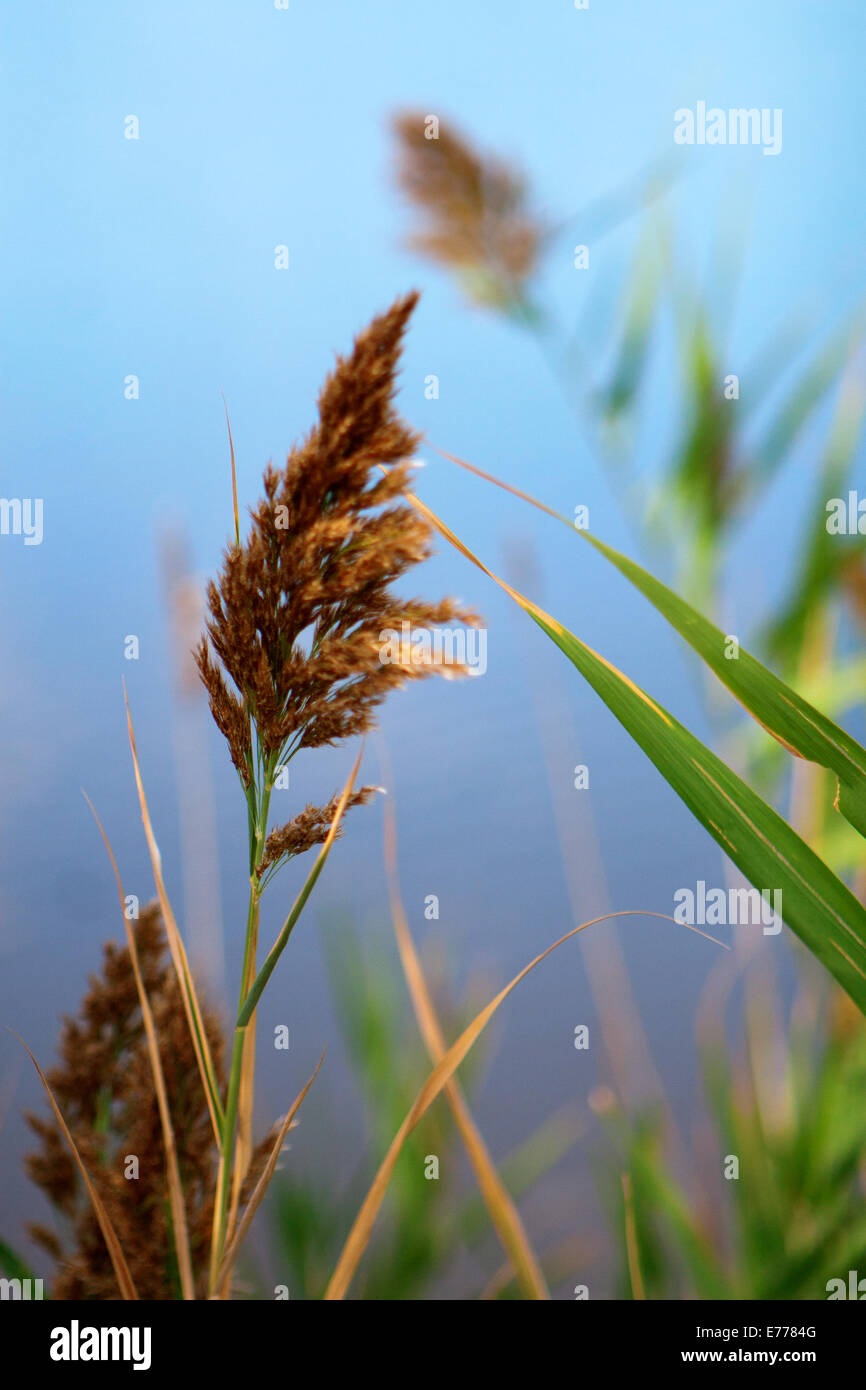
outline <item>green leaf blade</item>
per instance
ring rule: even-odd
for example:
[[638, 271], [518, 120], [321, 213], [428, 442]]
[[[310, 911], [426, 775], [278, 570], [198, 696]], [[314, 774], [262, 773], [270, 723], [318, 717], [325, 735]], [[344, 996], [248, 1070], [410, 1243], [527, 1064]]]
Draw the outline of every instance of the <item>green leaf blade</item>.
[[564, 652], [697, 818], [754, 887], [782, 891], [782, 914], [785, 921], [849, 994], [862, 1012], [866, 1013], [866, 911], [847, 887], [771, 807], [682, 725], [621, 672], [532, 605], [526, 607], [535, 621]]

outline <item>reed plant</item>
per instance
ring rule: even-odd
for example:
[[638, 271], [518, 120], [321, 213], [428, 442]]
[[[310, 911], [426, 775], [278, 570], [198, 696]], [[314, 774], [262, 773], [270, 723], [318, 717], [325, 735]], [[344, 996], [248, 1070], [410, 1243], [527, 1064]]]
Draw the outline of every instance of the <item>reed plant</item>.
[[[46, 1076], [37, 1066], [53, 1111], [54, 1121], [32, 1120], [43, 1147], [31, 1160], [31, 1173], [72, 1227], [67, 1251], [43, 1228], [38, 1239], [62, 1264], [56, 1290], [103, 1298], [113, 1283], [123, 1297], [229, 1298], [236, 1260], [277, 1167], [280, 1153], [318, 1067], [285, 1116], [256, 1144], [253, 1138], [256, 1007], [319, 878], [348, 809], [368, 801], [377, 787], [355, 789], [360, 753], [341, 792], [323, 806], [308, 805], [282, 826], [269, 823], [273, 786], [299, 753], [366, 734], [385, 696], [414, 678], [466, 675], [467, 667], [423, 640], [440, 627], [481, 621], [449, 598], [434, 602], [400, 595], [394, 585], [429, 554], [434, 530], [410, 500], [410, 469], [418, 437], [397, 415], [392, 399], [402, 336], [418, 296], [400, 299], [357, 338], [352, 355], [339, 361], [320, 394], [318, 423], [280, 469], [264, 471], [264, 493], [242, 538], [235, 490], [235, 530], [219, 575], [207, 588], [209, 620], [194, 655], [212, 712], [238, 776], [246, 811], [249, 893], [237, 1013], [224, 1065], [222, 1037], [199, 993], [165, 885], [129, 709], [127, 715], [134, 772], [158, 898], [134, 928], [110, 842], [97, 820], [116, 877], [127, 951], [107, 951], [103, 981], [93, 981], [78, 1022], [67, 1021], [62, 1040], [63, 1065]], [[504, 1288], [511, 1272], [525, 1297], [548, 1298], [545, 1277], [453, 1075], [508, 994], [557, 944], [538, 956], [448, 1046], [396, 889], [394, 825], [386, 842], [396, 940], [418, 1027], [433, 1067], [407, 1112], [351, 1230], [323, 1297], [344, 1298], [364, 1252], [405, 1141], [443, 1091], [486, 1209], [506, 1256]], [[318, 855], [268, 953], [260, 959], [258, 936], [262, 896], [286, 866], [318, 846]], [[118, 1156], [147, 1121], [150, 1155], [161, 1149], [161, 1164], [149, 1160], [146, 1200], [117, 1174]], [[409, 651], [384, 639], [409, 627], [413, 638]], [[145, 1105], [142, 1060], [146, 1056], [152, 1093]], [[163, 970], [162, 945], [167, 946], [172, 972]]]
[[[208, 586], [209, 622], [195, 655], [215, 723], [225, 738], [245, 802], [249, 871], [248, 906], [237, 1010], [225, 1078], [213, 1017], [201, 1004], [166, 891], [130, 720], [133, 761], [159, 901], [133, 931], [126, 920], [127, 956], [106, 956], [107, 984], [93, 987], [83, 1006], [84, 1023], [96, 1031], [79, 1056], [81, 1025], [67, 1022], [62, 1043], [67, 1067], [44, 1079], [59, 1125], [33, 1120], [47, 1151], [31, 1160], [31, 1170], [59, 1206], [75, 1213], [74, 1159], [94, 1206], [89, 1219], [77, 1214], [77, 1251], [57, 1287], [75, 1289], [75, 1262], [93, 1257], [94, 1221], [124, 1296], [146, 1296], [154, 1281], [142, 1283], [143, 1258], [126, 1254], [121, 1231], [138, 1230], [157, 1198], [138, 1201], [141, 1190], [124, 1184], [112, 1155], [101, 1154], [98, 1137], [120, 1094], [131, 1121], [142, 1110], [113, 1077], [132, 1044], [149, 1057], [162, 1130], [166, 1171], [148, 1176], [170, 1199], [172, 1235], [184, 1298], [201, 1294], [201, 1214], [208, 1209], [211, 1223], [205, 1286], [209, 1297], [227, 1297], [236, 1254], [273, 1171], [290, 1122], [286, 1119], [256, 1147], [253, 1138], [256, 1009], [324, 866], [347, 810], [370, 801], [376, 787], [353, 788], [361, 754], [342, 791], [323, 806], [307, 805], [285, 824], [270, 825], [271, 798], [275, 782], [299, 753], [363, 736], [372, 726], [377, 709], [391, 691], [435, 673], [458, 677], [467, 669], [446, 653], [440, 662], [419, 639], [438, 627], [480, 621], [449, 598], [433, 602], [399, 594], [395, 585], [430, 552], [432, 530], [402, 499], [419, 437], [398, 417], [393, 400], [402, 337], [417, 298], [413, 293], [399, 300], [359, 335], [349, 357], [340, 358], [320, 393], [318, 422], [280, 470], [267, 466], [263, 496], [252, 512], [248, 534], [242, 538], [235, 491], [235, 532], [217, 579]], [[188, 1087], [191, 1060], [202, 1082], [196, 1132], [200, 1142], [202, 1110], [209, 1120], [217, 1173], [207, 1204], [197, 1186], [196, 1218], [191, 1229], [188, 1154], [178, 1144], [177, 1096]], [[260, 959], [258, 937], [262, 897], [284, 867], [318, 846], [318, 856], [268, 953]], [[154, 928], [164, 925], [174, 969], [173, 986], [163, 1006], [166, 975], [154, 976]], [[407, 659], [382, 656], [385, 634], [410, 628], [416, 641]], [[96, 1156], [112, 1172], [109, 1201], [99, 1195], [99, 1174], [92, 1174]], [[186, 1049], [173, 1048], [168, 1076], [162, 1049], [176, 1041], [179, 1027], [186, 1036]], [[152, 1266], [164, 1266], [159, 1231], [154, 1232]], [[209, 1165], [200, 1151], [194, 1180], [200, 1186]], [[134, 1220], [118, 1221], [119, 1205], [136, 1211]], [[63, 1168], [63, 1185], [51, 1180], [50, 1165]], [[121, 969], [120, 1000], [110, 991]], [[105, 1055], [113, 1059], [114, 1071], [103, 1076]], [[73, 1155], [60, 1163], [65, 1138]], [[142, 1085], [139, 1062], [131, 1070]]]
[[209, 622], [196, 656], [215, 722], [226, 740], [246, 800], [250, 880], [243, 963], [223, 1120], [211, 1259], [211, 1291], [217, 1292], [228, 1232], [235, 1222], [240, 1192], [252, 1155], [256, 1006], [316, 881], [317, 864], [263, 964], [258, 961], [258, 926], [263, 893], [286, 864], [336, 834], [344, 811], [369, 799], [375, 788], [347, 789], [325, 806], [308, 806], [285, 825], [268, 828], [274, 782], [300, 751], [337, 743], [369, 731], [377, 707], [391, 690], [438, 670], [461, 674], [457, 664], [437, 668], [431, 661], [382, 661], [383, 632], [409, 626], [416, 633], [474, 618], [449, 599], [434, 603], [400, 597], [392, 586], [429, 553], [431, 530], [401, 501], [418, 438], [400, 419], [393, 407], [394, 379], [402, 335], [417, 298], [413, 294], [399, 301], [358, 338], [350, 358], [340, 361], [320, 394], [318, 424], [279, 473], [270, 466], [264, 475], [264, 496], [252, 513], [251, 533], [242, 544], [238, 527], [218, 580], [208, 585]]
[[[823, 648], [822, 676], [835, 675], [826, 606], [842, 594], [862, 616], [864, 587], [860, 541], [831, 553], [815, 535], [808, 568], [761, 659], [741, 648], [732, 662], [724, 633], [712, 621], [724, 549], [739, 508], [759, 495], [848, 361], [860, 322], [833, 340], [771, 423], [765, 448], [748, 449], [713, 393], [717, 363], [705, 314], [696, 310], [685, 338], [691, 374], [683, 434], [665, 481], [678, 504], [692, 602], [589, 530], [577, 536], [642, 594], [782, 750], [809, 767], [821, 816], [803, 816], [801, 800], [784, 817], [752, 784], [762, 773], [756, 756], [741, 775], [630, 678], [484, 564], [412, 491], [412, 463], [420, 438], [397, 414], [393, 397], [402, 339], [417, 299], [412, 293], [373, 321], [327, 379], [319, 398], [317, 423], [279, 470], [269, 465], [243, 536], [234, 480], [234, 534], [207, 594], [207, 628], [194, 653], [198, 671], [241, 787], [248, 865], [242, 963], [229, 1045], [197, 988], [165, 884], [131, 721], [129, 744], [158, 900], [134, 927], [124, 915], [126, 950], [106, 952], [102, 979], [92, 981], [78, 1021], [65, 1024], [59, 1066], [43, 1079], [54, 1119], [32, 1121], [41, 1143], [30, 1173], [72, 1225], [67, 1248], [44, 1229], [38, 1239], [59, 1262], [58, 1296], [229, 1298], [237, 1260], [315, 1072], [283, 1118], [255, 1142], [256, 1012], [351, 809], [369, 801], [378, 788], [356, 785], [361, 753], [340, 792], [273, 826], [272, 791], [297, 755], [365, 735], [387, 695], [415, 678], [466, 674], [459, 662], [431, 658], [431, 643], [413, 643], [410, 655], [383, 655], [384, 634], [480, 622], [453, 600], [405, 598], [396, 586], [429, 554], [436, 531], [505, 590], [570, 660], [748, 880], [782, 887], [787, 924], [861, 1012], [866, 1012], [866, 910], [827, 826], [837, 815], [857, 838], [866, 833], [866, 751], [834, 717], [797, 688], [806, 651]], [[552, 319], [540, 305], [537, 270], [555, 232], [532, 211], [524, 179], [447, 128], [429, 140], [423, 117], [409, 114], [398, 121], [403, 187], [424, 218], [414, 247], [454, 271], [472, 299], [515, 320], [544, 342]], [[346, 1297], [409, 1139], [442, 1094], [506, 1260], [494, 1291], [514, 1286], [525, 1298], [549, 1298], [548, 1283], [507, 1186], [495, 1167], [455, 1075], [502, 1004], [533, 968], [592, 923], [580, 923], [538, 954], [448, 1041], [396, 890], [394, 826], [385, 842], [396, 943], [419, 1034], [433, 1069], [414, 1094], [401, 1095], [388, 1125], [393, 1136], [327, 1280], [317, 1268], [316, 1289], [327, 1301]], [[668, 1287], [654, 1272], [655, 1205], [677, 1214], [678, 1233], [712, 1297], [756, 1284], [708, 1261], [706, 1241], [666, 1177], [647, 1117], [626, 1118], [618, 1130], [625, 1260], [636, 1297]], [[845, 1168], [846, 1196], [855, 1179], [860, 1130], [839, 1153], [834, 1119], [828, 1151], [813, 1152], [809, 1096], [839, 1112], [862, 1075], [860, 1047], [827, 1049], [826, 1072], [805, 1075], [806, 1111], [785, 1136], [794, 1177], [784, 1200], [798, 1203], [814, 1169], [795, 1169], [806, 1147], [823, 1174]], [[658, 288], [640, 279], [610, 388], [585, 399], [601, 441], [634, 423]], [[318, 852], [275, 939], [264, 955], [259, 942], [262, 898], [284, 870], [314, 849]], [[825, 482], [846, 477], [863, 412], [846, 397], [827, 455]], [[161, 1160], [137, 1189], [118, 1176], [119, 1136]], [[451, 455], [455, 463], [575, 529], [569, 520], [516, 486]], [[767, 1140], [764, 1114], [726, 1109], [755, 1148]], [[415, 1250], [424, 1274], [440, 1245]], [[301, 1213], [284, 1198], [281, 1219], [291, 1227]], [[716, 1087], [730, 1102], [735, 1080], [715, 1075]], [[126, 897], [105, 833], [122, 911]], [[770, 667], [772, 649], [783, 659], [781, 676]]]

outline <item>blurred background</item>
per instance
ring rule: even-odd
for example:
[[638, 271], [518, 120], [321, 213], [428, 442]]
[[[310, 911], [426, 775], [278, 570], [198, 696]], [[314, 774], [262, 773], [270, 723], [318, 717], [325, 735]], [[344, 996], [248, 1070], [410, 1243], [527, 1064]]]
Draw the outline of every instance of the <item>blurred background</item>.
[[[861, 737], [858, 547], [835, 569], [821, 551], [825, 499], [860, 481], [864, 15], [856, 0], [685, 8], [671, 3], [400, 3], [154, 4], [118, 9], [48, 3], [2, 21], [2, 496], [44, 499], [43, 544], [3, 535], [0, 1016], [49, 1062], [61, 1014], [75, 1011], [104, 940], [122, 933], [109, 865], [80, 788], [92, 798], [116, 851], [127, 890], [146, 902], [154, 892], [126, 741], [121, 679], [126, 680], [166, 880], [201, 980], [217, 1005], [236, 994], [246, 902], [245, 810], [229, 760], [185, 667], [204, 578], [215, 571], [232, 526], [227, 402], [243, 507], [258, 497], [262, 467], [310, 428], [322, 377], [364, 323], [412, 285], [424, 291], [404, 352], [400, 410], [426, 436], [418, 492], [480, 556], [647, 689], [789, 812], [794, 801], [784, 765], [704, 682], [667, 626], [617, 574], [554, 522], [445, 461], [431, 445], [459, 455], [566, 513], [588, 506], [592, 531], [651, 567], [753, 647]], [[452, 1028], [573, 923], [610, 907], [671, 912], [678, 887], [727, 882], [720, 852], [589, 689], [507, 597], [443, 543], [416, 585], [456, 595], [487, 618], [487, 672], [475, 681], [425, 684], [390, 699], [360, 775], [396, 797], [402, 898]], [[618, 949], [567, 944], [502, 1009], [473, 1065], [472, 1109], [496, 1159], [516, 1154], [522, 1214], [558, 1296], [625, 1297], [621, 1173], [629, 1169], [646, 1212], [645, 1275], [650, 1291], [689, 1296], [706, 1251], [736, 1264], [719, 1181], [726, 1145], [708, 1115], [695, 1023], [722, 953], [673, 924], [636, 917], [617, 926]], [[257, 1111], [262, 1129], [285, 1110], [327, 1042], [329, 1055], [286, 1157], [280, 1193], [261, 1220], [248, 1285], [312, 1296], [425, 1069], [391, 931], [379, 807], [355, 812], [261, 1007]], [[520, 305], [479, 300], [478, 285], [406, 247], [420, 220], [398, 188], [395, 114], [425, 114], [526, 176], [526, 206], [544, 232]], [[460, 1145], [431, 1129], [418, 1151], [447, 1154], [441, 1193], [392, 1197], [367, 1297], [473, 1296], [496, 1280], [502, 1254], [481, 1230]], [[862, 1080], [863, 1042], [782, 938], [744, 928], [724, 988], [735, 998], [711, 1055], [736, 1058], [750, 1007], [736, 1001], [743, 975], [756, 981], [750, 1044], [790, 1063], [786, 1012], [801, 996], [802, 1099], [827, 1048], [855, 1048], [833, 1071], [833, 1104], [844, 1114], [851, 1074]], [[30, 1140], [20, 1112], [40, 1105], [39, 1083], [14, 1037], [0, 1032], [0, 1233], [41, 1267], [22, 1230], [47, 1209], [21, 1168]], [[783, 110], [783, 149], [674, 145], [674, 111], [706, 105]], [[282, 820], [343, 785], [353, 753], [345, 748], [294, 762]], [[816, 1137], [803, 1138], [794, 1100], [774, 1128], [758, 1109], [758, 1150], [782, 1133], [813, 1156], [794, 1175], [816, 1188]], [[807, 816], [812, 841], [853, 880], [860, 865], [819, 814]], [[653, 1246], [654, 1203], [676, 1217], [687, 1268]], [[804, 1296], [822, 1275], [814, 1238], [779, 1296]], [[297, 885], [286, 874], [264, 902], [263, 941], [276, 931]], [[767, 1203], [781, 1231], [790, 1225], [783, 1166], [768, 1164]], [[845, 1132], [845, 1181], [858, 1182], [863, 1143]], [[740, 401], [718, 403], [728, 374], [740, 376]], [[739, 1265], [737, 1287], [758, 1298], [767, 1291]], [[277, 1024], [290, 1027], [289, 1052], [269, 1048]], [[760, 1036], [777, 995], [780, 1034]], [[575, 766], [589, 768], [589, 789], [574, 789]], [[590, 1049], [573, 1046], [579, 1024], [589, 1025]]]

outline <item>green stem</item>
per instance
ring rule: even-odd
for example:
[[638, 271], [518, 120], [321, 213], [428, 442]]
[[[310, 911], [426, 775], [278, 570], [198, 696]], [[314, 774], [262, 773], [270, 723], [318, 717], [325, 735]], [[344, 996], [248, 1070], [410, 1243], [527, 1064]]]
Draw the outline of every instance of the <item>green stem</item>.
[[319, 854], [311, 871], [262, 967], [241, 1003], [237, 1021], [237, 1028], [245, 1028], [253, 1017], [258, 1001], [270, 977], [296, 923], [321, 873], [332, 845], [326, 842]]
[[212, 1295], [217, 1292], [216, 1283], [225, 1243], [229, 1191], [234, 1133], [237, 1121], [242, 1064], [246, 1027], [236, 1028], [234, 1038], [222, 1136], [222, 1143], [215, 1202], [214, 1233], [211, 1248], [210, 1281], [210, 1291]]
[[[236, 1023], [233, 1041], [231, 1065], [221, 1136], [221, 1150], [217, 1182], [210, 1270], [210, 1293], [216, 1294], [216, 1281], [226, 1240], [230, 1183], [236, 1153], [236, 1135], [245, 1042], [252, 1013], [242, 1022]], [[264, 852], [274, 771], [272, 758], [266, 762], [264, 786], [259, 798], [254, 783], [247, 796], [249, 814], [251, 875], [243, 961], [239, 994], [239, 1012], [245, 1000], [255, 968], [255, 948], [261, 891], [257, 871]]]
[[234, 1164], [240, 1093], [247, 1031], [253, 1021], [258, 1000], [319, 877], [332, 847], [338, 821], [342, 815], [351, 792], [358, 763], [345, 789], [330, 832], [302, 889], [274, 945], [255, 979], [248, 980], [255, 970], [255, 940], [262, 887], [256, 872], [263, 856], [270, 798], [278, 755], [272, 755], [265, 765], [263, 786], [256, 823], [255, 844], [251, 835], [251, 858], [254, 868], [251, 874], [247, 932], [239, 1007], [235, 1028], [229, 1081], [222, 1132], [222, 1144], [216, 1194], [210, 1270], [210, 1291], [212, 1296], [219, 1293], [217, 1286], [227, 1235], [230, 1178]]

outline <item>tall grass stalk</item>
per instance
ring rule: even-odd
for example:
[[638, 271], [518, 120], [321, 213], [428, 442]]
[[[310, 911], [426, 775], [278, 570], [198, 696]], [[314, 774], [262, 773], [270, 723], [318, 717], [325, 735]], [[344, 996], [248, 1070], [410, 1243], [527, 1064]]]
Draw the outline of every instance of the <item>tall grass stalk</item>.
[[[431, 661], [387, 662], [382, 657], [383, 631], [410, 623], [416, 631], [460, 620], [477, 621], [448, 599], [433, 604], [400, 598], [390, 586], [429, 552], [431, 531], [400, 499], [418, 440], [393, 409], [395, 376], [403, 333], [417, 297], [409, 294], [360, 334], [350, 358], [340, 360], [320, 395], [318, 424], [290, 455], [284, 471], [265, 470], [264, 496], [253, 511], [250, 534], [242, 540], [237, 501], [234, 445], [229, 424], [235, 533], [217, 582], [208, 587], [209, 627], [195, 655], [214, 718], [225, 738], [245, 797], [249, 856], [249, 889], [243, 956], [227, 1089], [219, 1130], [219, 1155], [210, 1260], [210, 1295], [225, 1295], [232, 1270], [225, 1251], [234, 1229], [253, 1154], [256, 1010], [260, 997], [319, 876], [347, 809], [368, 800], [376, 788], [353, 789], [361, 755], [341, 795], [322, 807], [308, 806], [282, 827], [269, 827], [271, 800], [276, 778], [299, 752], [362, 734], [371, 726], [376, 708], [390, 691], [438, 669]], [[318, 844], [322, 850], [262, 967], [258, 966], [259, 920], [264, 890], [285, 864]], [[461, 674], [465, 668], [453, 662], [445, 673]]]

